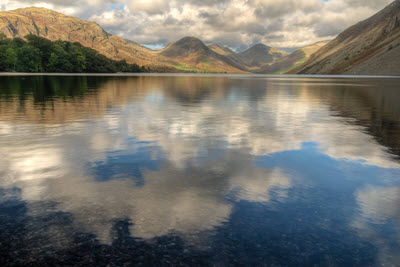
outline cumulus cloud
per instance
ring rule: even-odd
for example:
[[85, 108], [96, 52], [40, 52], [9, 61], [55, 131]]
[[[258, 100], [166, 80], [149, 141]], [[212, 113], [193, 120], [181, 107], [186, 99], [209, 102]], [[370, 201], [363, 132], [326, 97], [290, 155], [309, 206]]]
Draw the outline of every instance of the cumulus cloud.
[[185, 36], [195, 36], [206, 42], [212, 42], [238, 49], [260, 42], [279, 48], [291, 48], [306, 45], [314, 42], [333, 38], [342, 31], [353, 24], [374, 14], [388, 4], [391, 0], [334, 0], [327, 1], [317, 0], [285, 0], [281, 1], [269, 0], [209, 0], [203, 1], [185, 0], [89, 0], [57, 1], [43, 0], [33, 1], [15, 0], [5, 0], [5, 4], [0, 5], [0, 10], [7, 10], [34, 5], [47, 7], [66, 14], [96, 21], [107, 30], [126, 38], [151, 46], [164, 45]]
[[157, 0], [131, 0], [128, 6], [132, 13], [142, 11], [147, 13], [151, 15], [156, 14], [161, 14], [165, 11], [169, 9], [169, 1]]

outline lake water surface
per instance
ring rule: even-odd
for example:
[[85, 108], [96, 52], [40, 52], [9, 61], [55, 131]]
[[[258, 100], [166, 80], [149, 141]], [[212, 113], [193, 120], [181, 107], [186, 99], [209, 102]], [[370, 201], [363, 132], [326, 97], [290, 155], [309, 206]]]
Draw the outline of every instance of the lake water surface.
[[1, 76], [0, 83], [0, 259], [1, 265], [46, 266], [66, 265], [85, 266], [179, 265], [232, 266], [299, 266], [303, 265], [346, 266], [400, 265], [400, 79], [382, 78], [358, 78], [231, 76], [216, 77], [176, 76]]

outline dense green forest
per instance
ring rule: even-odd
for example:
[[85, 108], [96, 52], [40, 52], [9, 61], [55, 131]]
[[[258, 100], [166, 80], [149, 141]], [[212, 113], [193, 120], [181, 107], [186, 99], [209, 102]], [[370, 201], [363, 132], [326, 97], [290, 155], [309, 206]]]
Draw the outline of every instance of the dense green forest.
[[138, 66], [137, 64], [129, 64], [124, 60], [118, 61], [112, 60], [92, 49], [84, 46], [76, 42], [72, 43], [67, 41], [53, 41], [34, 35], [29, 35], [25, 36], [25, 40], [21, 38], [8, 39], [3, 33], [0, 33], [0, 71], [35, 72], [79, 73], [83, 72], [90, 73], [138, 72], [147, 72], [150, 70], [145, 67]]

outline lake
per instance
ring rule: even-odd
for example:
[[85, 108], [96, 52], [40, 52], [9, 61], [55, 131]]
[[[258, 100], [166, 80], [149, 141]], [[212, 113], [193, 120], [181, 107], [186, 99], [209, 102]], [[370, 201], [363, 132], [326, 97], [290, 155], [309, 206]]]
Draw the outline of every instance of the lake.
[[248, 76], [243, 75], [215, 76], [166, 75], [127, 76], [0, 76], [0, 233], [0, 261], [3, 266], [55, 266], [60, 265], [93, 266], [171, 265], [210, 266], [357, 266], [400, 265], [400, 78]]

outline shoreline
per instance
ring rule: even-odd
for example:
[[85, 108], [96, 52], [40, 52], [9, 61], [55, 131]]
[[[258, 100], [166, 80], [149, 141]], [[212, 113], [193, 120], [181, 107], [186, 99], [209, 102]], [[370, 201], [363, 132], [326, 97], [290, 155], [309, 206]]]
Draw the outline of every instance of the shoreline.
[[102, 76], [119, 77], [117, 76], [126, 77], [144, 76], [155, 77], [159, 76], [164, 77], [172, 76], [193, 77], [226, 77], [249, 78], [383, 78], [400, 79], [400, 76], [368, 75], [353, 75], [313, 74], [250, 74], [208, 73], [33, 73], [11, 72], [0, 72], [0, 76]]

